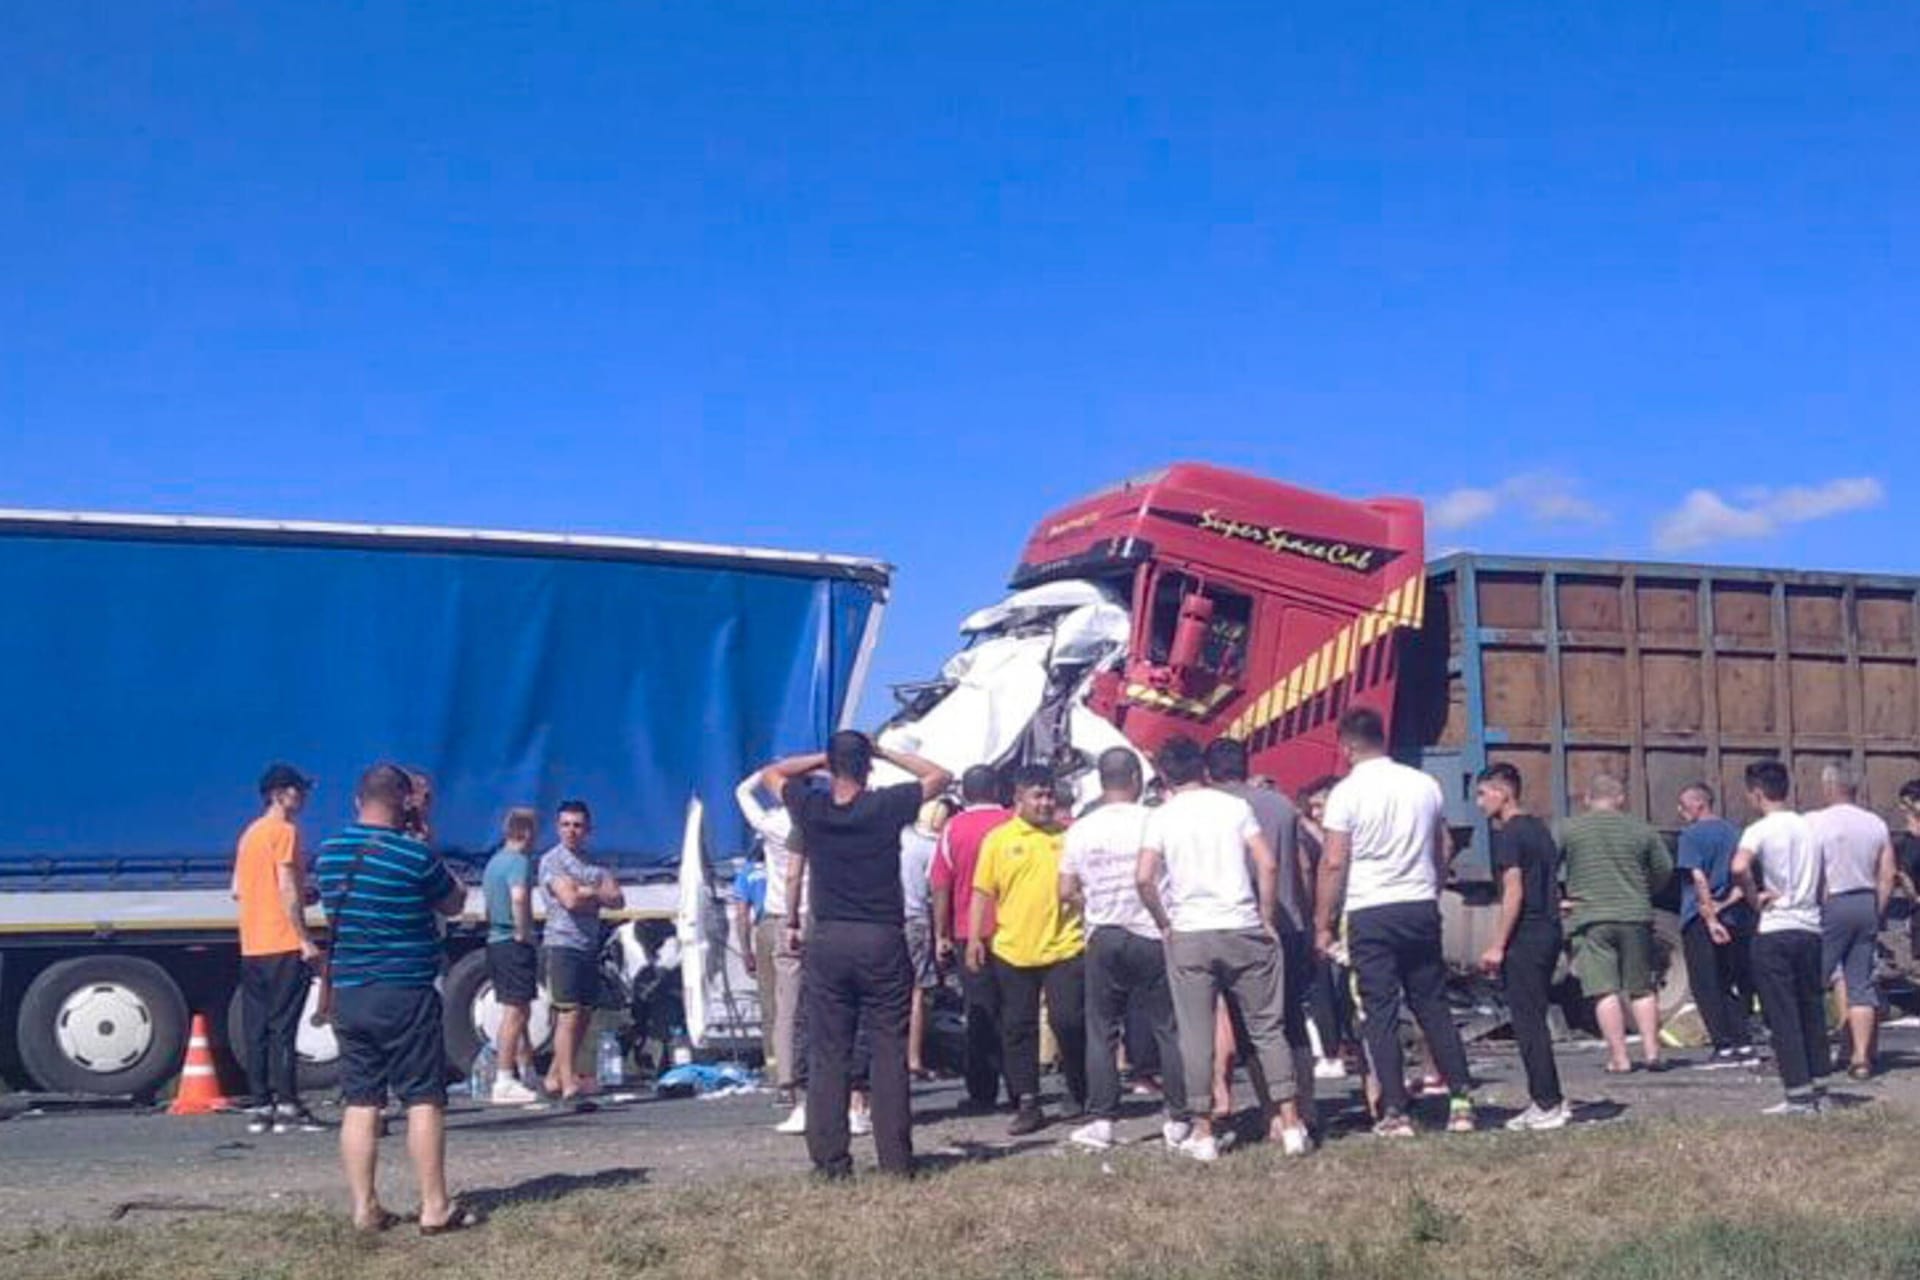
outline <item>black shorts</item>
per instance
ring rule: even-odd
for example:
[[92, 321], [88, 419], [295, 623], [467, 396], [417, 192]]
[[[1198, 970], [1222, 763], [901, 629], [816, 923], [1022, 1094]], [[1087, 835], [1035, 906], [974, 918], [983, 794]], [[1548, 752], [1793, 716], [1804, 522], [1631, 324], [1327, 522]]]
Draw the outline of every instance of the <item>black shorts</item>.
[[509, 941], [489, 943], [486, 949], [487, 969], [496, 1002], [509, 1005], [531, 1005], [536, 996], [538, 983], [538, 951], [532, 944]]
[[596, 956], [589, 952], [570, 948], [548, 947], [545, 951], [548, 995], [553, 1007], [562, 1011], [591, 1006], [596, 1003], [599, 985], [599, 970]]
[[405, 1106], [446, 1103], [446, 1071], [441, 998], [434, 988], [372, 986], [339, 989], [334, 995], [334, 1024], [341, 1051], [343, 1101], [349, 1106], [384, 1106], [390, 1091]]

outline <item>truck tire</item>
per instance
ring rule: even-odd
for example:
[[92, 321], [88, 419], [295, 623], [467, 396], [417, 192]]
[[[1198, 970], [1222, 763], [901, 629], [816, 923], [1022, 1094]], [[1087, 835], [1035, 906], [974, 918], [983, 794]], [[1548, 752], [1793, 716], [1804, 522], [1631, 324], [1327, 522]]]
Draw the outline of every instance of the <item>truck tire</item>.
[[188, 1027], [188, 1006], [177, 984], [157, 963], [135, 956], [91, 956], [56, 962], [38, 975], [24, 994], [17, 1023], [17, 1043], [25, 1071], [42, 1090], [59, 1093], [151, 1097], [179, 1071], [184, 1056]]
[[[444, 1041], [450, 1065], [463, 1074], [470, 1070], [472, 1062], [483, 1046], [492, 1042], [498, 1027], [499, 1010], [487, 969], [485, 948], [476, 948], [453, 963], [446, 976], [444, 987]], [[550, 1051], [553, 1028], [552, 1012], [543, 980], [530, 1011], [528, 1034], [537, 1057]]]
[[1653, 954], [1656, 989], [1662, 1026], [1666, 1028], [1692, 1000], [1689, 978], [1685, 963], [1678, 914], [1658, 909], [1654, 912], [1653, 931]]
[[[296, 1039], [297, 1063], [297, 1085], [303, 1093], [318, 1093], [333, 1089], [339, 1082], [341, 1071], [339, 1044], [332, 1026], [316, 1019], [320, 981], [316, 978], [310, 984]], [[243, 992], [236, 987], [229, 1003], [226, 1026], [229, 1050], [244, 1069], [246, 1032]]]

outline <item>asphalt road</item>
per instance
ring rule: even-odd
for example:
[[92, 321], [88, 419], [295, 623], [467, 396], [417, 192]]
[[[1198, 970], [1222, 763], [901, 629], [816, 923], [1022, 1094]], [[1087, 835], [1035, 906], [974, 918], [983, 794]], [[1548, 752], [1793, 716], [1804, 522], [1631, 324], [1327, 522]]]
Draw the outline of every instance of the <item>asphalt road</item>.
[[[334, 1133], [251, 1137], [238, 1116], [173, 1119], [163, 1114], [52, 1111], [22, 1114], [0, 1124], [0, 1221], [14, 1227], [79, 1222], [141, 1222], [214, 1209], [299, 1204], [343, 1206]], [[459, 1099], [449, 1119], [449, 1165], [455, 1189], [476, 1201], [560, 1192], [577, 1185], [685, 1185], [746, 1174], [801, 1173], [807, 1168], [803, 1141], [771, 1132], [779, 1116], [769, 1093], [721, 1098], [616, 1102], [591, 1115], [478, 1107]], [[1676, 1069], [1660, 1075], [1603, 1076], [1598, 1045], [1562, 1044], [1558, 1054], [1579, 1124], [1710, 1115], [1752, 1115], [1780, 1097], [1772, 1069], [1706, 1068], [1699, 1050], [1671, 1053]], [[1057, 1153], [1069, 1128], [1061, 1124], [1018, 1142], [1007, 1138], [1005, 1117], [960, 1117], [956, 1110], [963, 1095], [956, 1082], [938, 1082], [915, 1089], [916, 1151], [955, 1160]], [[1866, 1085], [1837, 1081], [1835, 1092], [1845, 1104], [1920, 1106], [1920, 1026], [1889, 1028], [1883, 1051], [1890, 1070]], [[1472, 1052], [1485, 1124], [1497, 1123], [1525, 1105], [1518, 1059], [1505, 1045], [1487, 1045]], [[1334, 1122], [1335, 1143], [1359, 1140], [1357, 1088], [1353, 1082], [1321, 1083], [1322, 1111]], [[411, 1206], [400, 1125], [382, 1149], [382, 1197], [397, 1210]], [[1143, 1140], [1158, 1136], [1153, 1099], [1130, 1099], [1122, 1136]], [[871, 1160], [870, 1141], [856, 1139], [856, 1156]]]

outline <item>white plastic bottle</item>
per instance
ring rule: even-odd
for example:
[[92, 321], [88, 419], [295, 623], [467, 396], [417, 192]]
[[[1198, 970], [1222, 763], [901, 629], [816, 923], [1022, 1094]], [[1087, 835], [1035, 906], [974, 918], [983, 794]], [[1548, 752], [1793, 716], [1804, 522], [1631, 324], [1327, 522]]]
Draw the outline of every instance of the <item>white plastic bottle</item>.
[[490, 1100], [497, 1069], [495, 1050], [491, 1043], [485, 1043], [475, 1056], [471, 1067], [468, 1085], [469, 1096], [475, 1101], [484, 1102]]
[[599, 1034], [596, 1059], [596, 1075], [602, 1089], [624, 1086], [624, 1055], [617, 1036], [612, 1030], [604, 1029]]

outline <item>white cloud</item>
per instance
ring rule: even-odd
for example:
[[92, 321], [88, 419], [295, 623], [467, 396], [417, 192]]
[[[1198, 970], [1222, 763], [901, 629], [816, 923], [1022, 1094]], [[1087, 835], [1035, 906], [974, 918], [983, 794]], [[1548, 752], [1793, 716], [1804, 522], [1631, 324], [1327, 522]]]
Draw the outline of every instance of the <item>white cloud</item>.
[[1482, 521], [1495, 513], [1501, 504], [1499, 495], [1488, 489], [1462, 488], [1451, 491], [1428, 506], [1428, 523], [1431, 528], [1443, 530], [1457, 530]]
[[1547, 473], [1535, 473], [1517, 476], [1505, 488], [1534, 520], [1543, 523], [1573, 523], [1595, 525], [1605, 523], [1609, 517], [1605, 508], [1579, 494], [1575, 483], [1565, 477]]
[[1774, 503], [1779, 519], [1788, 523], [1808, 521], [1878, 506], [1885, 500], [1884, 487], [1878, 479], [1868, 477], [1841, 478], [1816, 487], [1792, 487], [1781, 491]]
[[1678, 508], [1659, 518], [1652, 537], [1657, 548], [1668, 552], [1688, 550], [1720, 542], [1768, 537], [1785, 526], [1878, 506], [1886, 499], [1882, 482], [1868, 477], [1840, 478], [1816, 486], [1794, 486], [1779, 490], [1749, 489], [1739, 491], [1737, 506], [1710, 489], [1697, 489], [1688, 493]]
[[1580, 494], [1574, 481], [1554, 473], [1540, 472], [1517, 475], [1493, 488], [1458, 488], [1428, 504], [1428, 526], [1437, 530], [1458, 530], [1484, 521], [1505, 510], [1517, 510], [1536, 523], [1551, 524], [1569, 523], [1595, 525], [1607, 522], [1608, 514], [1603, 508]]

